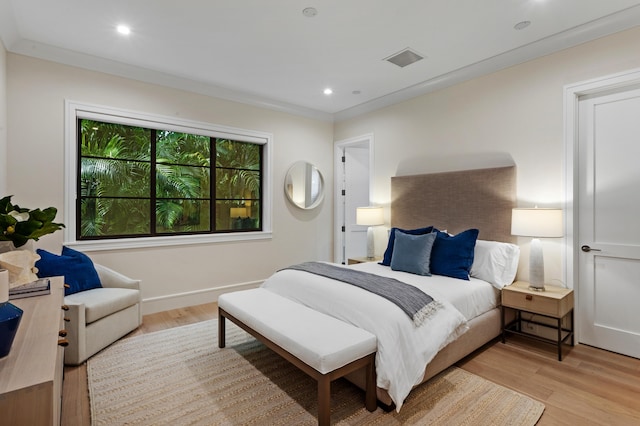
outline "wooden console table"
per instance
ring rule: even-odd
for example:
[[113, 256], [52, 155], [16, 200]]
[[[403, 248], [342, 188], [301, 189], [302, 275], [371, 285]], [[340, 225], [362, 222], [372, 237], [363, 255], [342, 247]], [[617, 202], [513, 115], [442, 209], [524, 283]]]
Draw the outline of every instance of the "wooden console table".
[[0, 423], [10, 425], [28, 425], [32, 426], [60, 424], [64, 349], [59, 343], [59, 334], [63, 328], [63, 307], [64, 300], [63, 277], [51, 278], [51, 294], [14, 300], [10, 302], [24, 311], [19, 327], [9, 354], [0, 360]]

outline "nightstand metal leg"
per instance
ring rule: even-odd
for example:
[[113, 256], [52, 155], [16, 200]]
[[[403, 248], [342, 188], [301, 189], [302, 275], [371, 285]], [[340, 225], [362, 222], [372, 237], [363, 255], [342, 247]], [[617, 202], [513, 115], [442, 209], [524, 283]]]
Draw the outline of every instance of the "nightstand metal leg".
[[503, 345], [506, 341], [505, 319], [505, 307], [503, 306], [501, 306], [501, 320], [502, 340]]
[[557, 335], [558, 341], [557, 345], [558, 349], [558, 360], [562, 362], [562, 318], [558, 318], [557, 321], [557, 329], [558, 337]]

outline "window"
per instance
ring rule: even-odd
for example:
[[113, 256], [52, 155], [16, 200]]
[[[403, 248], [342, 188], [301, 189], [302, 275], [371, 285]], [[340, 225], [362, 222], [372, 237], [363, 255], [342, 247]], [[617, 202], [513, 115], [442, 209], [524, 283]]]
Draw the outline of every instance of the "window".
[[[68, 197], [67, 207], [73, 201], [73, 224], [65, 217], [65, 224], [74, 231], [66, 234], [68, 240], [95, 245], [117, 241], [118, 245], [139, 246], [134, 241], [144, 241], [144, 245], [168, 244], [201, 241], [221, 240], [241, 239], [270, 236], [269, 190], [267, 171], [270, 136], [249, 131], [141, 115], [69, 103], [69, 125], [74, 118], [74, 138], [75, 166], [73, 200]], [[107, 244], [104, 248], [113, 248], [113, 244]]]

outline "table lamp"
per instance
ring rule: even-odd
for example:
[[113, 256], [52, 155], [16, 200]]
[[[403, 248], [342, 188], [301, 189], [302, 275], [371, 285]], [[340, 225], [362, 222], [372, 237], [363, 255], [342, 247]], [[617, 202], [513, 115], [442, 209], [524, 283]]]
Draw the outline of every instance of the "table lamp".
[[246, 207], [241, 207], [239, 208], [235, 207], [230, 209], [230, 217], [235, 218], [242, 218], [247, 216], [247, 211]]
[[374, 243], [373, 226], [383, 225], [384, 221], [383, 208], [378, 206], [369, 206], [365, 207], [356, 207], [356, 224], [361, 225], [368, 226], [367, 231], [367, 259], [371, 260], [374, 259], [375, 250], [374, 249]]
[[542, 244], [538, 238], [557, 238], [563, 236], [562, 215], [562, 209], [544, 208], [516, 208], [512, 210], [512, 220], [511, 235], [533, 237], [531, 242], [530, 253], [529, 288], [538, 291], [544, 291], [544, 265]]
[[242, 229], [242, 219], [247, 217], [247, 207], [231, 207], [230, 210], [230, 217], [232, 221], [232, 225], [233, 229]]

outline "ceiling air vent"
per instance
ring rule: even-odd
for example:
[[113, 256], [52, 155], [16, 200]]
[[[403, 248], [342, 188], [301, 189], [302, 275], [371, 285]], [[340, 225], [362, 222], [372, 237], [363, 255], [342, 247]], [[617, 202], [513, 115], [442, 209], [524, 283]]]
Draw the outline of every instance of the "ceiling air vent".
[[403, 50], [388, 57], [383, 59], [398, 66], [402, 68], [421, 60], [425, 58], [409, 48]]

